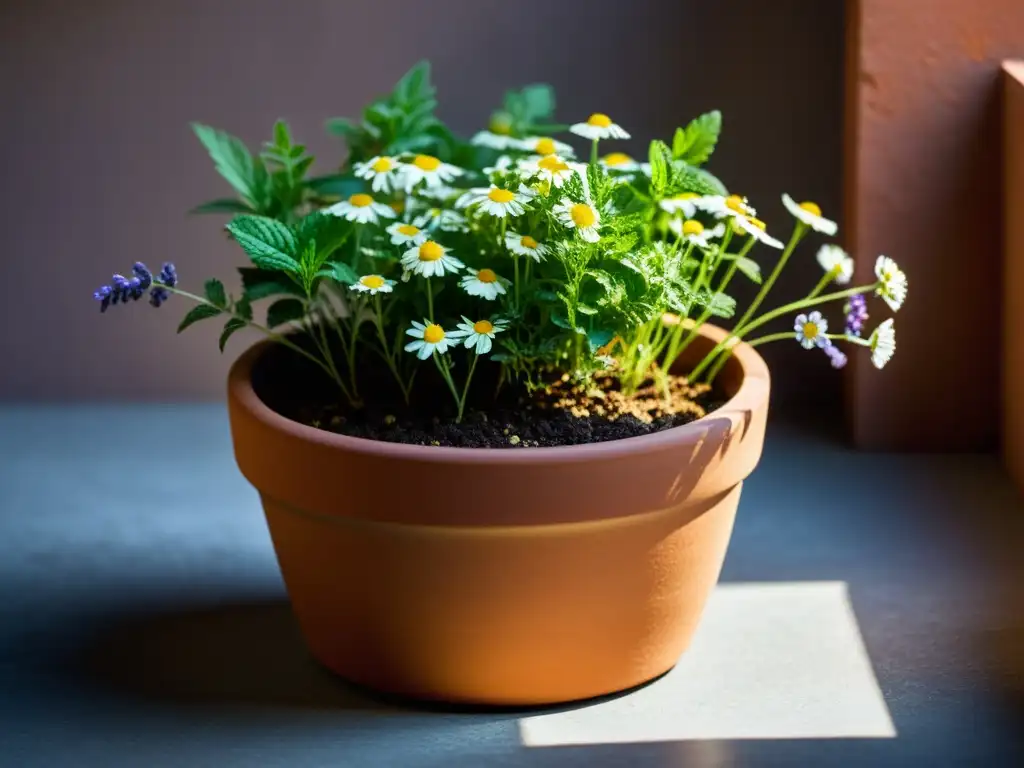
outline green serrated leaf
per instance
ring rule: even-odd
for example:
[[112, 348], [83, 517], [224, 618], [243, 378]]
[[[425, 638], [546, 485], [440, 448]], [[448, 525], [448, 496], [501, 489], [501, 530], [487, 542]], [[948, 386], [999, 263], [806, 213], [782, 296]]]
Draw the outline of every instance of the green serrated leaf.
[[209, 279], [204, 284], [204, 294], [207, 300], [216, 306], [222, 308], [226, 307], [227, 303], [226, 291], [220, 280], [214, 279]]
[[267, 327], [274, 328], [289, 322], [301, 319], [305, 314], [305, 310], [303, 302], [297, 299], [292, 298], [280, 299], [271, 304], [267, 311]]
[[217, 316], [221, 314], [221, 310], [206, 304], [200, 304], [193, 307], [185, 316], [178, 327], [177, 332], [178, 334], [193, 324], [201, 320]]
[[262, 269], [280, 270], [295, 273], [299, 273], [299, 262], [294, 258], [298, 251], [298, 244], [294, 232], [287, 226], [273, 219], [259, 216], [243, 215], [236, 217], [227, 225], [227, 229], [251, 259], [256, 266]]
[[334, 196], [345, 198], [365, 190], [365, 183], [350, 173], [345, 174], [335, 174], [305, 179], [306, 186], [316, 194]]
[[237, 331], [247, 326], [246, 322], [237, 318], [231, 318], [225, 325], [219, 339], [219, 349], [223, 354], [228, 339]]
[[189, 210], [189, 214], [239, 213], [255, 213], [252, 207], [243, 201], [230, 198], [226, 198], [209, 201]]
[[320, 276], [328, 277], [340, 283], [347, 285], [351, 285], [358, 281], [359, 275], [347, 264], [340, 262], [332, 262], [327, 264], [325, 269], [320, 272]]
[[241, 275], [244, 294], [251, 302], [272, 296], [284, 294], [295, 296], [303, 296], [301, 289], [283, 273], [275, 273], [271, 271], [252, 267], [243, 267], [238, 270]]
[[582, 302], [577, 304], [576, 311], [581, 314], [590, 316], [598, 314], [598, 309]]
[[290, 148], [292, 144], [292, 139], [290, 133], [289, 127], [284, 120], [279, 120], [275, 122], [273, 131], [274, 143], [278, 148]]
[[722, 125], [722, 117], [718, 109], [701, 115], [690, 122], [685, 129], [677, 129], [673, 143], [672, 156], [691, 165], [699, 165], [707, 161], [714, 150], [720, 134]]
[[759, 284], [763, 281], [759, 264], [754, 260], [744, 256], [736, 257], [738, 271], [739, 271], [755, 283]]
[[736, 300], [730, 296], [721, 293], [717, 293], [709, 296], [708, 308], [714, 316], [727, 319], [732, 317], [735, 313], [736, 307]]
[[251, 153], [240, 139], [206, 125], [193, 123], [193, 130], [212, 158], [216, 169], [252, 207], [258, 209], [265, 199], [264, 179], [265, 171], [261, 176], [262, 164]]
[[668, 156], [668, 149], [664, 142], [653, 140], [649, 146], [649, 160], [651, 168], [651, 188], [656, 196], [662, 196], [668, 184], [669, 175]]
[[243, 294], [238, 301], [234, 303], [233, 311], [235, 315], [246, 321], [252, 321], [253, 317], [253, 312], [251, 304], [251, 298], [248, 296]]

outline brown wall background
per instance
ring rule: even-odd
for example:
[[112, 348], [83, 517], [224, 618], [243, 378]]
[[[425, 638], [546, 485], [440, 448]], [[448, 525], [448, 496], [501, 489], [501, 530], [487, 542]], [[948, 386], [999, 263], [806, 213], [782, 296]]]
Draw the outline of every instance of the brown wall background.
[[[775, 229], [790, 227], [778, 194], [818, 200], [829, 213], [840, 209], [843, 6], [838, 0], [737, 0], [727, 3], [644, 0], [521, 0], [507, 4], [453, 0], [417, 3], [388, 0], [286, 2], [282, 0], [75, 3], [35, 0], [0, 4], [0, 104], [5, 123], [0, 150], [0, 208], [3, 224], [0, 285], [5, 331], [0, 337], [0, 399], [220, 399], [226, 367], [242, 345], [236, 338], [223, 358], [216, 350], [216, 328], [197, 326], [179, 338], [173, 333], [185, 303], [176, 299], [159, 311], [140, 304], [99, 316], [90, 293], [113, 272], [127, 270], [134, 260], [175, 260], [184, 285], [198, 286], [209, 275], [231, 279], [241, 255], [220, 235], [221, 217], [186, 217], [188, 207], [228, 191], [186, 125], [196, 119], [230, 130], [253, 145], [268, 137], [273, 120], [283, 116], [320, 157], [317, 168], [326, 171], [341, 157], [341, 147], [322, 132], [325, 117], [355, 114], [367, 100], [388, 89], [416, 59], [431, 58], [442, 101], [441, 116], [464, 135], [479, 127], [507, 88], [544, 79], [558, 88], [560, 118], [568, 122], [597, 110], [611, 113], [637, 137], [626, 149], [641, 154], [649, 137], [669, 137], [676, 126], [705, 109], [722, 109], [726, 133], [711, 167], [736, 190], [748, 194]], [[813, 400], [838, 404], [841, 381], [822, 356], [788, 344], [766, 350], [776, 378], [776, 405]], [[820, 275], [809, 243], [775, 290], [778, 302], [801, 295]]]

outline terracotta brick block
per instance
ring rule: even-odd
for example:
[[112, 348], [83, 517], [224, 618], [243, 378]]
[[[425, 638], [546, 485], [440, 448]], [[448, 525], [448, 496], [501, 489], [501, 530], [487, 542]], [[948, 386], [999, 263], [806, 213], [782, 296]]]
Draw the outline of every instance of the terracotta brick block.
[[1024, 62], [1006, 62], [1004, 69], [1004, 182], [1003, 206], [1005, 229], [1003, 276], [1003, 447], [1006, 466], [1019, 487], [1024, 491]]
[[853, 356], [847, 404], [853, 440], [862, 448], [898, 450], [968, 450], [996, 448], [1000, 423], [1000, 338], [1001, 207], [998, 200], [1001, 178], [1000, 72], [1002, 60], [1024, 56], [1024, 3], [1019, 0], [856, 0], [848, 3], [847, 116], [845, 186], [846, 243], [858, 260], [858, 281], [870, 281], [874, 259], [880, 252], [893, 257], [909, 273], [910, 299], [896, 317], [898, 354], [884, 371], [874, 371], [865, 355]]

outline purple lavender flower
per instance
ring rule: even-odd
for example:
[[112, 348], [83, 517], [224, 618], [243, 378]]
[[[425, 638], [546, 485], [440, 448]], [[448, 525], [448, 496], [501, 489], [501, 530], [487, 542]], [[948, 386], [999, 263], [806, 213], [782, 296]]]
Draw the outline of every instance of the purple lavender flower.
[[865, 296], [858, 294], [851, 297], [844, 309], [846, 313], [846, 334], [859, 337], [869, 316]]
[[848, 360], [847, 356], [835, 345], [830, 340], [823, 348], [823, 350], [830, 359], [833, 368], [837, 369], [841, 369], [847, 364]]
[[112, 305], [140, 300], [150, 288], [150, 304], [158, 307], [171, 295], [165, 287], [174, 287], [177, 282], [177, 275], [173, 264], [166, 262], [156, 279], [144, 264], [137, 261], [133, 266], [131, 279], [119, 274], [113, 275], [109, 284], [102, 286], [94, 292], [94, 299], [100, 302], [100, 311], [104, 312]]

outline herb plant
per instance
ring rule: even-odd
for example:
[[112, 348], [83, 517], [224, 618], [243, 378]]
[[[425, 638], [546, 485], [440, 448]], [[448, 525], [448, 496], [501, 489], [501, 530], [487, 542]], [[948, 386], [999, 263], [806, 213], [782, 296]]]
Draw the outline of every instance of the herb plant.
[[[359, 120], [333, 119], [326, 126], [346, 143], [349, 154], [337, 173], [311, 177], [312, 158], [281, 121], [274, 126], [273, 138], [257, 155], [227, 133], [199, 124], [192, 128], [237, 196], [200, 205], [196, 212], [235, 214], [225, 228], [251, 262], [240, 269], [242, 291], [235, 297], [217, 280], [207, 280], [199, 294], [184, 291], [171, 263], [154, 275], [141, 262], [94, 293], [102, 310], [144, 297], [160, 307], [172, 293], [195, 302], [177, 330], [217, 317], [224, 322], [220, 347], [240, 328], [252, 327], [306, 358], [331, 378], [352, 409], [369, 397], [360, 380], [360, 360], [377, 357], [408, 403], [423, 365], [434, 367], [451, 394], [456, 419], [461, 421], [478, 365], [501, 365], [501, 381], [533, 388], [565, 375], [587, 387], [598, 373], [628, 395], [653, 380], [667, 395], [670, 372], [707, 321], [734, 319], [732, 333], [685, 373], [690, 382], [713, 382], [736, 344], [790, 340], [824, 352], [837, 369], [847, 362], [839, 344], [868, 347], [875, 366], [883, 367], [896, 349], [891, 318], [865, 336], [866, 296], [874, 293], [896, 312], [906, 299], [907, 278], [890, 258], [878, 257], [872, 282], [849, 288], [854, 262], [838, 245], [823, 245], [816, 255], [824, 274], [805, 297], [757, 314], [797, 247], [811, 229], [831, 237], [838, 229], [814, 203], [782, 199], [794, 222], [786, 242], [772, 237], [752, 206], [704, 168], [720, 138], [722, 115], [710, 111], [677, 130], [670, 142], [652, 141], [643, 163], [619, 152], [601, 155], [604, 144], [630, 135], [604, 113], [567, 127], [555, 124], [552, 88], [536, 84], [508, 94], [486, 130], [465, 141], [456, 137], [435, 115], [436, 101], [427, 63], [420, 63], [401, 79], [392, 93], [367, 106]], [[761, 285], [753, 301], [741, 311], [728, 291], [736, 278]], [[833, 333], [820, 308], [845, 303], [846, 327]], [[793, 330], [758, 336], [761, 326], [781, 316], [793, 317]], [[582, 139], [584, 161], [569, 142]], [[266, 304], [263, 323], [255, 319], [258, 304]]]

